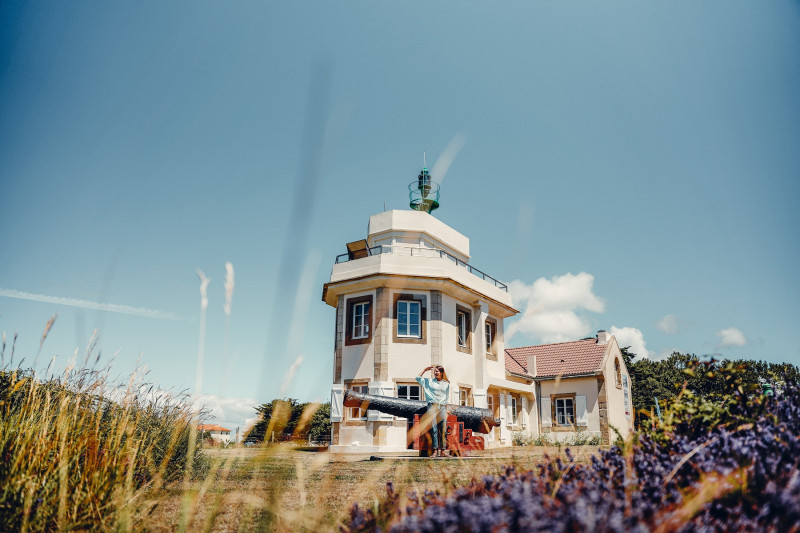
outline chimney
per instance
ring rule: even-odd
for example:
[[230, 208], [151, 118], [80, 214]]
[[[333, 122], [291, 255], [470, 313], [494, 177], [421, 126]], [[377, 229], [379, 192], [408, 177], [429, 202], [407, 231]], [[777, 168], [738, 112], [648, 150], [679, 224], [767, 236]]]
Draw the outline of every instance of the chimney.
[[597, 344], [603, 345], [607, 344], [610, 339], [611, 335], [607, 332], [604, 330], [598, 330], [597, 337]]
[[532, 354], [527, 356], [527, 370], [529, 375], [536, 376], [536, 355]]

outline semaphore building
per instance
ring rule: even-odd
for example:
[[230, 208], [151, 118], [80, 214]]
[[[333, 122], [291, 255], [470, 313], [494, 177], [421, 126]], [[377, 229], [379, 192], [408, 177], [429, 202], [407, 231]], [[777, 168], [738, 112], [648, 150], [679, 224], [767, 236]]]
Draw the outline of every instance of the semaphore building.
[[347, 252], [337, 257], [329, 281], [324, 285], [322, 300], [336, 309], [331, 416], [332, 423], [331, 452], [371, 453], [404, 451], [409, 448], [408, 421], [375, 411], [342, 407], [342, 395], [347, 388], [372, 394], [425, 400], [414, 378], [426, 366], [443, 364], [451, 383], [450, 403], [489, 408], [502, 423], [486, 436], [488, 447], [509, 446], [514, 432], [524, 432], [533, 436], [547, 434], [552, 442], [584, 431], [606, 443], [614, 439], [612, 426], [624, 434], [631, 429], [630, 386], [625, 365], [614, 337], [601, 330], [596, 338], [564, 343], [505, 349], [504, 320], [517, 314], [505, 284], [472, 265], [468, 238], [429, 214], [438, 207], [438, 189], [425, 168], [410, 186], [411, 210], [392, 210], [370, 216], [366, 238], [347, 243]]

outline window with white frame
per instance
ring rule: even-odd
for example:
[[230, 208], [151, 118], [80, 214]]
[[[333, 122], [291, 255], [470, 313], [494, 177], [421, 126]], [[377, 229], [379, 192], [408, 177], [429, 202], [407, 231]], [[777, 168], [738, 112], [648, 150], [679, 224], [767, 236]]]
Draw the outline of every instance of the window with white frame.
[[553, 407], [555, 414], [554, 419], [554, 423], [559, 426], [571, 426], [575, 424], [575, 400], [574, 396], [570, 396], [566, 397], [558, 397], [553, 399]]
[[510, 411], [509, 416], [508, 424], [514, 426], [523, 422], [520, 416], [522, 413], [522, 399], [519, 394], [511, 394], [508, 407]]
[[468, 323], [468, 313], [459, 309], [456, 314], [457, 338], [457, 342], [458, 346], [464, 348], [468, 347], [468, 337], [470, 329]]
[[[359, 407], [348, 408], [348, 418], [351, 420], [365, 420], [367, 415], [366, 414], [366, 410]], [[368, 385], [364, 384], [365, 385], [350, 385], [349, 389], [355, 392], [364, 393], [368, 393]]]
[[397, 384], [397, 397], [402, 398], [414, 400], [421, 400], [421, 392], [420, 385], [416, 384]]
[[510, 418], [509, 422], [511, 425], [515, 425], [518, 423], [519, 417], [520, 400], [518, 396], [514, 395], [511, 395], [510, 402]]
[[397, 337], [404, 337], [421, 338], [421, 307], [419, 301], [409, 300], [399, 300], [397, 303]]
[[495, 416], [495, 412], [494, 407], [495, 403], [494, 396], [490, 395], [487, 395], [487, 408], [492, 412], [492, 416]]
[[459, 404], [462, 406], [473, 406], [472, 392], [470, 388], [464, 387], [459, 387]]
[[369, 331], [369, 316], [370, 302], [361, 302], [355, 304], [353, 308], [352, 326], [351, 339], [363, 339], [368, 337]]
[[485, 322], [485, 350], [487, 355], [494, 356], [496, 357], [496, 346], [497, 324], [494, 320], [487, 319]]
[[371, 342], [372, 338], [372, 308], [373, 296], [370, 295], [348, 298], [346, 308], [346, 324], [344, 324], [344, 329], [345, 345], [352, 345], [367, 344]]

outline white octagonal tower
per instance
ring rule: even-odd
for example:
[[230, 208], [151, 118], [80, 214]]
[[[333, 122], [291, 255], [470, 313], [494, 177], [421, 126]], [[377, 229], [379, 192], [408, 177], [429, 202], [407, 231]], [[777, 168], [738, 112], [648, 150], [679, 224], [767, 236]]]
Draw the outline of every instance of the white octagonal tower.
[[[369, 453], [407, 451], [410, 445], [407, 420], [374, 411], [342, 407], [342, 398], [345, 388], [388, 396], [423, 399], [414, 378], [426, 366], [442, 364], [451, 382], [450, 403], [499, 408], [487, 395], [487, 390], [500, 385], [533, 398], [530, 380], [509, 381], [504, 357], [503, 320], [516, 314], [505, 284], [470, 265], [469, 239], [423, 210], [414, 211], [394, 210], [370, 216], [367, 239], [346, 244], [348, 252], [336, 258], [329, 281], [323, 287], [323, 301], [336, 309], [336, 321], [331, 415], [332, 421], [331, 452]], [[511, 441], [499, 432], [488, 436], [490, 446]], [[431, 186], [421, 178], [419, 187], [426, 192]]]

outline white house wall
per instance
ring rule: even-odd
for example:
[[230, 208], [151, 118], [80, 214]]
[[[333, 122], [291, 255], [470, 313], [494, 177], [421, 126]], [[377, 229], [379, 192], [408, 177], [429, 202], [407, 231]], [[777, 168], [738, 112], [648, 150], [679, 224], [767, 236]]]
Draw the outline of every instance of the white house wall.
[[488, 315], [484, 318], [492, 320], [496, 323], [497, 327], [496, 334], [496, 358], [490, 358], [485, 355], [485, 319], [480, 325], [480, 332], [479, 347], [485, 359], [485, 372], [489, 380], [506, 379], [505, 357], [504, 336], [504, 327], [503, 320], [493, 315]]
[[[431, 314], [431, 299], [429, 291], [393, 290], [389, 294], [389, 303], [394, 302], [395, 295], [406, 294], [423, 298], [426, 311], [426, 319], [423, 323], [425, 344], [411, 343], [389, 342], [388, 347], [388, 375], [396, 379], [410, 379], [412, 382], [422, 369], [431, 365], [431, 346], [432, 326], [430, 318]], [[396, 325], [391, 317], [391, 327], [387, 328], [390, 339], [394, 336]], [[390, 305], [390, 315], [394, 317], [394, 308]]]
[[[342, 375], [345, 380], [358, 379], [365, 379], [372, 380], [374, 373], [374, 342], [362, 344], [346, 345], [344, 341], [346, 334], [344, 330], [350, 322], [346, 315], [343, 320], [342, 345]], [[350, 293], [345, 298], [344, 312], [347, 313], [347, 300], [364, 296], [372, 296], [375, 302], [375, 295], [374, 291]], [[370, 327], [372, 332], [373, 342], [376, 333], [375, 329], [374, 311], [373, 313], [373, 321]]]
[[[470, 303], [455, 298], [443, 293], [442, 300], [442, 349], [443, 359], [442, 363], [452, 384], [468, 384], [474, 391], [475, 385], [475, 359], [474, 346], [470, 354], [457, 350], [457, 334], [456, 317], [457, 305], [470, 310], [471, 321], [474, 325], [474, 318], [475, 310]], [[470, 324], [473, 340], [476, 334], [474, 326]], [[457, 393], [454, 400], [458, 401]], [[451, 389], [458, 388], [451, 385]]]
[[[570, 378], [558, 380], [541, 381], [541, 398], [549, 398], [553, 395], [564, 394], [574, 394], [578, 396], [585, 396], [588, 425], [582, 429], [592, 436], [601, 436], [600, 416], [598, 400], [598, 384], [595, 376], [583, 378]], [[562, 441], [576, 436], [577, 432], [573, 431], [564, 431], [556, 429], [555, 420], [552, 420], [552, 428], [542, 428], [542, 432], [554, 441]], [[580, 414], [576, 412], [576, 417]]]
[[[620, 351], [615, 338], [611, 337], [608, 354], [605, 360], [604, 371], [605, 384], [608, 407], [608, 412], [609, 424], [615, 428], [625, 437], [633, 428], [632, 399], [630, 396], [630, 378]], [[621, 374], [627, 377], [629, 391], [629, 415], [625, 416], [624, 393], [622, 386], [617, 387], [616, 382], [615, 360], [618, 359], [620, 363]], [[612, 430], [612, 435], [616, 434]]]

